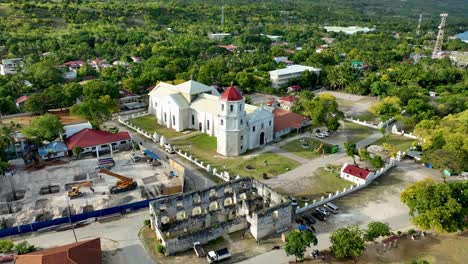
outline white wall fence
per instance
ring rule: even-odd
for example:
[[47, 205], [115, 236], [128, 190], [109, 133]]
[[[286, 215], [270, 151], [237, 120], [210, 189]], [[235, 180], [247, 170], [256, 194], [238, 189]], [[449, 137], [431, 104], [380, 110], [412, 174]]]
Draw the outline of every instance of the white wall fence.
[[414, 135], [410, 132], [411, 133], [406, 133], [402, 130], [403, 131], [399, 131], [395, 123], [392, 127], [391, 133], [394, 134], [402, 136], [413, 139], [419, 139], [418, 137]]
[[345, 117], [345, 120], [350, 122], [358, 124], [364, 126], [376, 129], [379, 129], [387, 126], [396, 120], [394, 119], [396, 118], [392, 118], [384, 122], [381, 122], [378, 124], [377, 125], [371, 122], [366, 121], [362, 121], [358, 119], [354, 119], [353, 117]]
[[[225, 181], [231, 180], [231, 177], [228, 171], [219, 171], [210, 164], [205, 164], [201, 161], [194, 157], [190, 154], [181, 150], [177, 150], [175, 147], [170, 144], [164, 144], [164, 142], [161, 142], [163, 147], [171, 148], [180, 156], [191, 162], [197, 166], [217, 177]], [[128, 115], [118, 116], [118, 121], [122, 124], [136, 131], [145, 137], [155, 142], [163, 141], [160, 136], [156, 133], [150, 134], [152, 133], [147, 132], [140, 128], [127, 121], [130, 119], [137, 118], [143, 116], [149, 115], [149, 112], [141, 112], [137, 113]], [[237, 177], [241, 177], [238, 174]]]
[[366, 184], [356, 185], [352, 185], [342, 190], [338, 190], [334, 193], [329, 193], [328, 197], [321, 196], [320, 200], [313, 200], [311, 204], [306, 203], [304, 207], [296, 207], [296, 213], [301, 213], [305, 211], [309, 210], [322, 205], [328, 202], [330, 202], [336, 199], [361, 189], [369, 185], [374, 180], [388, 171], [392, 168], [396, 166], [398, 162], [398, 159], [391, 158], [388, 163], [385, 164], [385, 166], [376, 171], [374, 175], [367, 179]]

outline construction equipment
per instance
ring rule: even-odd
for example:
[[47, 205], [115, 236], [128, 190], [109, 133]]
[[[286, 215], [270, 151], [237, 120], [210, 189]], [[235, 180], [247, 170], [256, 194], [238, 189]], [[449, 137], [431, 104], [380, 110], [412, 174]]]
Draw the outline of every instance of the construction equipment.
[[86, 181], [75, 185], [74, 185], [68, 193], [68, 197], [71, 199], [77, 198], [82, 196], [85, 194], [81, 192], [80, 193], [80, 188], [83, 187], [88, 187], [94, 194], [94, 190], [92, 187], [92, 181]]
[[110, 193], [113, 194], [124, 192], [128, 191], [135, 190], [137, 186], [137, 182], [130, 178], [111, 172], [105, 169], [100, 169], [96, 172], [99, 173], [106, 174], [106, 175], [114, 177], [120, 180], [115, 184], [115, 185], [111, 187], [110, 188]]

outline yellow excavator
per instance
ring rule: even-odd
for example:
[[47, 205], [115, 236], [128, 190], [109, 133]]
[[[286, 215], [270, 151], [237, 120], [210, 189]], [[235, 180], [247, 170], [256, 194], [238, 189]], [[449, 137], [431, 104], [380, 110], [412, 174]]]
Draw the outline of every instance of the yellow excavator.
[[99, 173], [106, 174], [106, 175], [114, 177], [120, 180], [115, 184], [115, 185], [111, 187], [110, 188], [110, 193], [112, 194], [124, 192], [134, 190], [137, 188], [137, 182], [130, 178], [111, 172], [105, 169], [100, 169], [96, 172]]
[[69, 192], [68, 190], [68, 197], [71, 199], [77, 198], [82, 196], [85, 194], [80, 191], [81, 186], [82, 187], [88, 187], [94, 194], [94, 190], [92, 187], [92, 181], [87, 181], [83, 182], [73, 186]]

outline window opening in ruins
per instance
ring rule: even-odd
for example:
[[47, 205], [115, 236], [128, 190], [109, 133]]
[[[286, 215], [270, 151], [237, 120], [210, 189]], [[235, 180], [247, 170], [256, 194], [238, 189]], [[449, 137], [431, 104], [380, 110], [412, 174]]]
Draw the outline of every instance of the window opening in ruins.
[[223, 203], [223, 206], [228, 206], [233, 204], [233, 201], [231, 197], [227, 198], [226, 198]]
[[233, 192], [233, 190], [231, 186], [226, 186], [224, 189], [224, 194], [229, 194]]
[[215, 200], [213, 203], [212, 201], [209, 205], [209, 210], [211, 211], [218, 210], [219, 207], [217, 202]]
[[194, 204], [195, 203], [197, 204], [201, 202], [201, 198], [199, 194], [194, 194], [192, 198]]
[[211, 189], [209, 195], [210, 198], [216, 198], [217, 196], [216, 190], [215, 189]]
[[192, 216], [202, 215], [200, 214], [202, 214], [202, 210], [200, 206], [193, 208], [192, 211]]
[[167, 216], [162, 216], [161, 218], [161, 222], [162, 224], [166, 224], [170, 222], [170, 218]]
[[181, 201], [177, 201], [176, 206], [179, 208], [184, 208], [184, 204], [183, 200], [179, 200]]
[[277, 210], [272, 213], [272, 218], [274, 219], [278, 219], [279, 215], [278, 211]]
[[241, 201], [242, 200], [246, 200], [247, 198], [247, 197], [246, 193], [241, 193], [239, 197]]
[[166, 204], [160, 204], [159, 207], [159, 211], [166, 211], [167, 209], [167, 208]]
[[185, 211], [179, 211], [178, 213], [177, 211], [176, 218], [176, 219], [180, 221], [181, 220], [182, 220], [186, 219], [186, 215]]

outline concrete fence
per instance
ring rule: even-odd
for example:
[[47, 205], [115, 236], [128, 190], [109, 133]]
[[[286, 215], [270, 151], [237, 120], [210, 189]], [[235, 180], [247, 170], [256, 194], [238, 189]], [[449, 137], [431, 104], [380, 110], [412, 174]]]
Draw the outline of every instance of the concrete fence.
[[374, 180], [387, 172], [392, 168], [396, 166], [398, 162], [398, 159], [391, 158], [388, 163], [385, 164], [385, 166], [376, 171], [375, 174], [366, 180], [366, 183], [359, 185], [352, 185], [342, 190], [338, 190], [333, 193], [329, 193], [327, 197], [322, 196], [319, 200], [313, 200], [311, 204], [306, 203], [304, 207], [296, 207], [296, 213], [301, 213], [314, 208], [322, 205], [328, 202], [330, 202], [336, 199], [366, 187], [371, 184]]
[[371, 122], [366, 121], [362, 121], [358, 119], [354, 119], [353, 117], [345, 117], [345, 120], [350, 122], [358, 124], [364, 126], [376, 129], [380, 129], [387, 126], [395, 121], [395, 118], [392, 118], [384, 122], [381, 122], [378, 124], [377, 125]]
[[137, 113], [126, 115], [119, 115], [118, 117], [118, 121], [122, 124], [136, 131], [142, 135], [143, 136], [152, 140], [153, 141], [157, 142], [155, 139], [159, 138], [156, 133], [152, 134], [128, 122], [129, 119], [137, 118], [143, 116], [149, 115], [149, 113], [147, 112], [139, 112], [141, 113]]
[[394, 134], [409, 138], [414, 139], [419, 139], [418, 137], [414, 135], [410, 132], [411, 133], [406, 133], [402, 130], [403, 131], [399, 131], [395, 123], [392, 127], [391, 133]]

